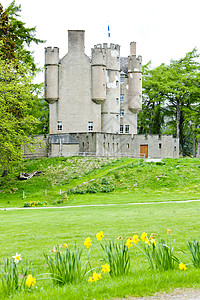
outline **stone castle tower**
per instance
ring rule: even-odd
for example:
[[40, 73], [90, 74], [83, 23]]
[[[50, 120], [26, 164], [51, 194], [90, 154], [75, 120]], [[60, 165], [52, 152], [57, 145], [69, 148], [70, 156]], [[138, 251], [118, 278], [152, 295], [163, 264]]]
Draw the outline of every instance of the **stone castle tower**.
[[141, 108], [142, 104], [142, 60], [141, 56], [136, 57], [136, 42], [130, 44], [130, 57], [120, 57], [120, 46], [115, 44], [98, 44], [93, 47], [90, 59], [84, 52], [85, 48], [85, 31], [81, 30], [68, 30], [68, 53], [61, 59], [59, 59], [59, 49], [48, 47], [45, 50], [45, 98], [48, 102], [50, 107], [50, 134], [75, 133], [88, 132], [132, 134], [137, 134], [137, 114]]

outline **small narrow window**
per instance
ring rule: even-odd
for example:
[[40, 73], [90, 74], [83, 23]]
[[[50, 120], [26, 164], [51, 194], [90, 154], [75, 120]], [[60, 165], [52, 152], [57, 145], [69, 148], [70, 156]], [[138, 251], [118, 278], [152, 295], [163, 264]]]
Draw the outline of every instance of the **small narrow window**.
[[116, 121], [118, 121], [119, 117], [118, 119], [118, 115], [116, 115]]
[[119, 98], [116, 98], [116, 103], [118, 106], [119, 102]]
[[118, 86], [119, 82], [120, 81], [116, 81], [116, 86]]
[[160, 142], [159, 144], [159, 149], [163, 148], [162, 147], [162, 144]]
[[123, 133], [123, 125], [120, 125], [120, 133]]
[[82, 147], [84, 147], [84, 142], [82, 142]]
[[62, 121], [58, 121], [57, 124], [57, 130], [61, 131], [62, 129], [63, 131]]
[[124, 116], [124, 109], [121, 109], [120, 112], [120, 117], [123, 118]]
[[117, 62], [119, 62], [119, 57], [117, 57]]
[[129, 143], [127, 143], [127, 149], [129, 149]]
[[129, 125], [125, 125], [125, 133], [129, 133]]
[[105, 142], [103, 142], [103, 148], [105, 148]]
[[93, 123], [94, 122], [90, 121], [88, 123], [88, 131], [93, 131]]
[[121, 94], [120, 97], [120, 103], [123, 103], [124, 101], [124, 94]]
[[124, 83], [125, 77], [122, 73], [120, 76], [120, 83]]
[[108, 149], [109, 147], [109, 142], [108, 144]]

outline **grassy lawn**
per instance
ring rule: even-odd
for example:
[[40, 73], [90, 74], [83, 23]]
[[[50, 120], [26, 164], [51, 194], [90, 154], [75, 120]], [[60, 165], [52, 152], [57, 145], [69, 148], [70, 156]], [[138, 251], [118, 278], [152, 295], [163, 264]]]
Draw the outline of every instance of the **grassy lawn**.
[[[189, 263], [189, 260], [180, 250], [188, 251], [186, 245], [188, 240], [199, 237], [200, 203], [174, 203], [172, 204], [162, 204], [135, 206], [91, 207], [72, 208], [49, 210], [5, 211], [1, 211], [1, 236], [1, 259], [13, 256], [17, 252], [21, 254], [23, 260], [28, 260], [32, 261], [36, 275], [47, 271], [43, 253], [50, 253], [52, 248], [58, 244], [67, 243], [71, 249], [76, 244], [81, 247], [86, 237], [90, 236], [95, 245], [99, 245], [95, 236], [97, 231], [103, 230], [106, 240], [111, 239], [116, 240], [119, 235], [125, 238], [134, 234], [140, 235], [143, 231], [150, 233], [154, 232], [161, 236], [166, 237], [166, 228], [172, 229], [171, 237], [176, 240], [176, 249], [175, 253], [182, 262]], [[84, 282], [78, 285], [74, 284], [55, 288], [49, 280], [37, 282], [38, 289], [32, 293], [23, 295], [23, 299], [55, 299], [56, 296], [63, 295], [65, 299], [108, 299], [114, 297], [123, 297], [126, 295], [141, 295], [154, 293], [155, 291], [166, 290], [176, 287], [193, 287], [200, 286], [199, 277], [200, 271], [191, 266], [185, 271], [180, 271], [177, 266], [176, 270], [164, 272], [149, 270], [147, 262], [143, 255], [134, 247], [130, 249], [131, 253], [131, 272], [126, 276], [119, 278], [112, 278], [107, 274], [100, 282], [88, 283], [86, 277]], [[93, 247], [91, 251], [91, 262], [93, 267], [99, 262], [100, 257], [97, 250]], [[20, 299], [21, 295], [12, 296], [12, 299]], [[84, 247], [84, 254], [86, 260], [87, 251]]]
[[[191, 265], [184, 271], [180, 271], [177, 264], [176, 269], [168, 271], [151, 270], [145, 257], [135, 246], [130, 248], [131, 258], [131, 267], [128, 275], [116, 278], [106, 274], [97, 282], [88, 282], [89, 273], [85, 278], [80, 284], [68, 284], [60, 287], [53, 285], [52, 280], [48, 279], [40, 281], [38, 275], [49, 271], [43, 253], [52, 254], [51, 250], [57, 245], [66, 244], [73, 250], [76, 242], [77, 247], [83, 247], [83, 265], [87, 258], [88, 250], [83, 245], [85, 238], [90, 237], [95, 245], [99, 248], [100, 243], [96, 239], [96, 233], [103, 229], [106, 241], [113, 240], [120, 243], [116, 237], [121, 236], [125, 239], [136, 234], [140, 237], [144, 231], [150, 234], [154, 232], [160, 237], [166, 238], [166, 229], [172, 229], [171, 239], [176, 241], [174, 254], [183, 262], [187, 264], [191, 261], [180, 250], [187, 251], [187, 240], [199, 239], [200, 202], [181, 203], [155, 203], [174, 200], [200, 199], [200, 161], [196, 159], [166, 159], [159, 163], [147, 163], [142, 160], [123, 159], [107, 160], [86, 158], [57, 158], [40, 160], [25, 161], [22, 170], [28, 172], [39, 170], [42, 171], [42, 175], [26, 181], [19, 181], [16, 175], [11, 174], [9, 178], [1, 178], [0, 185], [0, 207], [23, 207], [25, 201], [46, 200], [48, 206], [53, 206], [52, 201], [56, 199], [61, 199], [66, 192], [69, 197], [69, 202], [60, 205], [70, 206], [65, 208], [59, 207], [36, 210], [0, 210], [0, 237], [1, 241], [0, 264], [6, 258], [10, 258], [20, 252], [23, 261], [31, 261], [36, 278], [36, 286], [29, 292], [20, 292], [10, 296], [10, 299], [67, 299], [110, 299], [117, 297], [150, 295], [158, 291], [168, 291], [177, 287], [200, 287], [200, 269], [196, 269]], [[99, 252], [93, 244], [91, 248], [90, 259], [92, 268], [101, 265]], [[72, 207], [84, 204], [118, 204], [114, 206], [104, 206]], [[134, 205], [127, 205], [133, 202], [138, 203], [146, 202], [148, 204]], [[24, 190], [27, 198], [21, 198]], [[152, 206], [149, 202], [155, 202]], [[107, 191], [113, 189], [112, 193]]]

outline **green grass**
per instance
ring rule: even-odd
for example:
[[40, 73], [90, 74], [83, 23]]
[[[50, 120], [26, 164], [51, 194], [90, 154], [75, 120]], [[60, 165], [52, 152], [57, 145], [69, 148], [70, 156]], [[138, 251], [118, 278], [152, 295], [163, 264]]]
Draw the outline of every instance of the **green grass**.
[[[109, 240], [116, 239], [119, 235], [125, 237], [131, 236], [135, 233], [140, 234], [144, 231], [150, 233], [154, 232], [165, 237], [167, 227], [172, 230], [172, 238], [176, 239], [176, 249], [174, 254], [186, 263], [190, 261], [180, 250], [181, 249], [188, 253], [186, 245], [188, 240], [192, 238], [199, 238], [199, 230], [200, 208], [199, 203], [174, 203], [172, 204], [162, 204], [135, 206], [89, 207], [58, 209], [15, 211], [1, 211], [1, 221], [0, 234], [1, 242], [1, 259], [15, 255], [16, 252], [20, 253], [23, 259], [27, 259], [33, 262], [33, 267], [37, 274], [47, 271], [43, 253], [50, 253], [52, 248], [58, 244], [68, 243], [69, 247], [74, 247], [75, 241], [78, 246], [82, 246], [86, 237], [90, 236], [92, 241], [96, 241], [96, 232], [100, 230], [104, 231], [105, 238]], [[113, 279], [107, 276], [97, 283], [88, 283], [86, 278], [85, 282], [79, 285], [71, 285], [61, 288], [55, 288], [50, 281], [37, 281], [38, 288], [43, 287], [44, 291], [38, 293], [38, 290], [32, 294], [24, 295], [24, 299], [37, 299], [38, 296], [42, 299], [54, 299], [55, 295], [59, 295], [63, 294], [66, 299], [107, 299], [118, 296], [123, 297], [126, 295], [142, 295], [152, 293], [156, 291], [167, 290], [174, 287], [200, 287], [199, 280], [200, 271], [190, 266], [185, 272], [181, 272], [178, 268], [173, 271], [162, 272], [149, 270], [147, 262], [137, 249], [132, 247], [131, 250], [131, 273], [125, 277]], [[93, 267], [100, 258], [97, 250], [92, 248], [91, 253], [92, 261]], [[82, 289], [86, 290], [83, 296], [80, 294]], [[86, 247], [84, 248], [85, 260], [87, 253]], [[21, 297], [16, 295], [11, 299], [18, 299]], [[98, 246], [98, 241], [94, 243]]]
[[[21, 254], [22, 259], [30, 261], [37, 276], [48, 271], [43, 253], [51, 254], [51, 250], [57, 245], [65, 243], [73, 250], [75, 244], [82, 248], [85, 238], [90, 237], [97, 247], [96, 232], [103, 230], [106, 240], [112, 240], [117, 241], [118, 236], [128, 237], [134, 234], [140, 235], [144, 231], [150, 234], [153, 232], [166, 239], [166, 229], [172, 229], [171, 238], [176, 240], [174, 254], [185, 263], [191, 262], [181, 251], [182, 250], [189, 254], [187, 247], [188, 240], [199, 239], [200, 202], [181, 203], [155, 203], [175, 200], [200, 199], [200, 159], [166, 159], [159, 163], [148, 163], [141, 160], [124, 159], [106, 160], [91, 158], [56, 158], [54, 159], [30, 160], [24, 162], [23, 170], [29, 172], [38, 170], [43, 171], [42, 175], [23, 182], [18, 180], [14, 175], [10, 174], [10, 178], [1, 178], [0, 207], [23, 207], [24, 201], [47, 201], [49, 206], [52, 206], [52, 201], [60, 198], [59, 191], [63, 192], [87, 182], [89, 186], [95, 183], [101, 185], [105, 180], [116, 187], [112, 193], [78, 194], [69, 195], [71, 207], [64, 208], [58, 207], [42, 210], [0, 210], [0, 242], [1, 246], [0, 257], [0, 263], [6, 258], [11, 258], [17, 252]], [[200, 270], [189, 265], [187, 271], [180, 271], [178, 267], [174, 270], [166, 271], [150, 270], [147, 261], [136, 247], [131, 247], [131, 269], [128, 275], [120, 277], [112, 278], [107, 274], [97, 282], [89, 283], [86, 277], [84, 282], [77, 284], [68, 284], [62, 287], [55, 287], [50, 280], [37, 280], [36, 287], [30, 292], [21, 292], [11, 296], [12, 300], [23, 299], [78, 299], [110, 299], [117, 297], [150, 295], [156, 292], [168, 291], [178, 287], [200, 287], [199, 277]], [[100, 258], [99, 253], [93, 245], [90, 253], [92, 268], [100, 264]], [[81, 204], [95, 205], [118, 204], [111, 206], [102, 206], [72, 207]], [[88, 251], [84, 246], [83, 253], [83, 264], [87, 257]], [[22, 199], [23, 189], [27, 195], [27, 199]], [[130, 205], [127, 203], [144, 203], [148, 204]], [[14, 188], [18, 188], [16, 192], [9, 193]], [[48, 192], [45, 197], [45, 188]], [[153, 201], [153, 205], [147, 203]]]

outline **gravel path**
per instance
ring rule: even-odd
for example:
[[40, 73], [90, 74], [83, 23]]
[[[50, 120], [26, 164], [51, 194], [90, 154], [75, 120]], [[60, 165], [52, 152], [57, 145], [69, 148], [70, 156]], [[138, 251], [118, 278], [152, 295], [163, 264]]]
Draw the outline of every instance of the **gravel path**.
[[200, 299], [200, 290], [192, 289], [180, 289], [178, 288], [173, 291], [174, 292], [168, 293], [165, 292], [161, 294], [157, 293], [153, 296], [145, 297], [135, 297], [117, 298], [113, 298], [113, 300], [161, 300], [165, 299], [170, 300], [175, 300], [173, 299], [180, 300], [184, 299], [193, 300]]
[[105, 204], [98, 204], [84, 205], [62, 206], [58, 206], [44, 207], [46, 206], [38, 207], [16, 207], [0, 208], [0, 211], [7, 210], [20, 210], [37, 209], [53, 209], [68, 208], [72, 208], [91, 207], [99, 207], [118, 206], [126, 206], [145, 205], [152, 205], [163, 204], [180, 203], [178, 204], [185, 203], [196, 202], [200, 202], [200, 199], [195, 199], [197, 200], [173, 200], [169, 201], [153, 202], [131, 203]]

